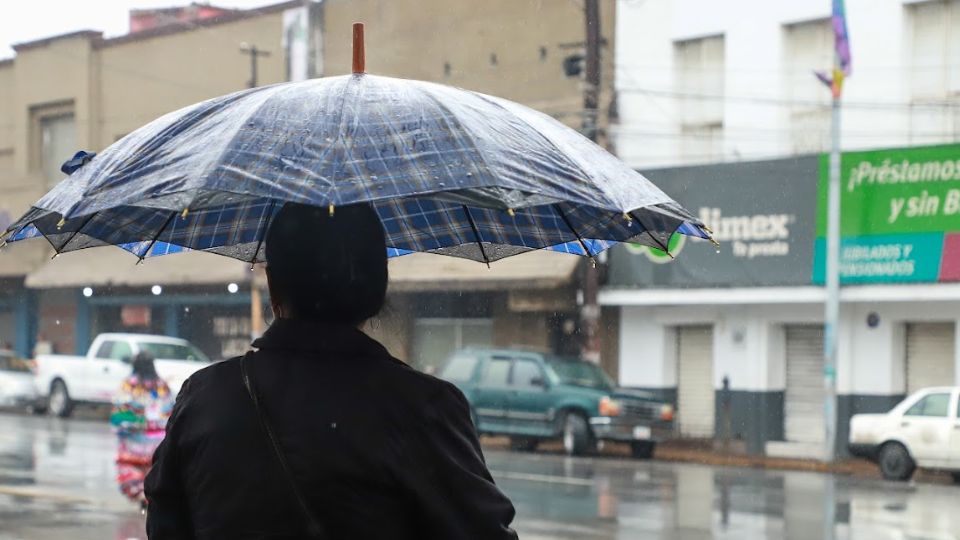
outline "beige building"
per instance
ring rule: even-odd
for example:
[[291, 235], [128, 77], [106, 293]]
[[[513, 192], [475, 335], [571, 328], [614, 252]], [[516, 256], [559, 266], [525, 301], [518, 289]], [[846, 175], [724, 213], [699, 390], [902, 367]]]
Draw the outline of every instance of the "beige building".
[[[99, 151], [155, 117], [192, 103], [247, 87], [251, 78], [251, 46], [270, 54], [257, 56], [257, 84], [279, 83], [292, 77], [336, 75], [350, 72], [351, 22], [361, 20], [367, 23], [367, 71], [376, 74], [436, 81], [517, 100], [578, 127], [582, 119], [582, 78], [565, 74], [564, 59], [583, 53], [583, 10], [567, 0], [495, 0], [485, 3], [432, 0], [354, 0], [318, 3], [294, 1], [243, 11], [222, 10], [212, 15], [164, 24], [158, 14], [138, 12], [138, 32], [110, 39], [95, 31], [83, 31], [15, 45], [16, 57], [0, 61], [0, 227], [4, 227], [62, 178], [59, 165], [77, 149]], [[96, 332], [111, 330], [146, 331], [181, 335], [194, 340], [213, 357], [232, 354], [246, 342], [250, 332], [249, 291], [253, 274], [241, 262], [202, 253], [155, 258], [134, 269], [135, 259], [118, 250], [100, 249], [63, 255], [53, 262], [42, 240], [11, 246], [0, 257], [0, 343], [14, 342], [20, 352], [30, 352], [36, 339], [64, 352], [83, 349]], [[391, 261], [391, 301], [386, 314], [370, 326], [397, 355], [424, 367], [437, 365], [452, 348], [472, 344], [570, 349], [575, 307], [574, 273], [579, 260], [568, 256], [540, 252], [499, 262], [490, 269], [473, 262], [416, 254]], [[603, 2], [603, 79], [601, 128], [606, 122], [613, 76], [613, 2]]]

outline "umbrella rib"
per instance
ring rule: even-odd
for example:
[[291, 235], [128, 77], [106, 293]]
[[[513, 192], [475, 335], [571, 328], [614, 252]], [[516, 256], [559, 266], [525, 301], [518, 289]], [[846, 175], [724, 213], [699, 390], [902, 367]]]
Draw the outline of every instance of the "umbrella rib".
[[[347, 160], [350, 151], [352, 151], [355, 132], [360, 128], [355, 127], [347, 144], [342, 128], [338, 129], [337, 138], [334, 144], [342, 143], [344, 154], [343, 159], [338, 163], [334, 164], [335, 168], [330, 180], [327, 192], [327, 198], [332, 212], [335, 204], [333, 198], [337, 195], [336, 191], [337, 185], [337, 178], [345, 168], [345, 164], [343, 161]], [[340, 97], [339, 115], [337, 124], [339, 128], [343, 125], [346, 114], [347, 93], [353, 82], [360, 79], [355, 76], [351, 76], [346, 82], [344, 86], [342, 95]], [[354, 109], [354, 125], [359, 127], [359, 109]]]
[[593, 259], [594, 255], [589, 248], [580, 234], [575, 229], [562, 209], [558, 204], [554, 204], [553, 207], [566, 225], [574, 234], [587, 255], [589, 257]]
[[163, 225], [158, 231], [149, 244], [139, 257], [137, 264], [141, 263], [157, 241], [160, 236], [169, 225], [172, 221], [177, 215], [177, 212], [172, 212]]
[[[439, 99], [424, 88], [419, 86], [413, 86], [439, 109], [446, 113], [443, 117], [444, 122], [460, 129], [456, 130], [451, 129], [451, 133], [458, 134], [464, 139], [468, 141], [479, 157], [480, 165], [483, 165], [483, 172], [492, 176], [491, 172], [492, 168], [488, 165], [486, 158], [482, 149], [473, 136], [465, 127], [458, 117]], [[437, 148], [436, 142], [431, 140], [436, 148]], [[467, 188], [468, 191], [474, 188]]]
[[633, 212], [629, 212], [629, 215], [636, 219], [639, 224], [643, 226], [649, 237], [653, 239], [662, 250], [672, 259], [675, 257], [669, 252], [669, 247], [659, 240], [654, 234], [650, 233], [650, 228], [646, 226], [640, 218]]
[[[581, 174], [583, 180], [590, 180], [591, 176], [578, 161], [569, 156], [566, 152], [562, 150], [558, 144], [541, 131], [530, 126], [533, 131], [538, 135], [541, 140], [551, 147], [566, 159], [568, 165], [570, 165]], [[469, 91], [469, 92], [481, 100], [494, 106], [502, 110], [511, 115], [516, 116], [516, 113], [510, 110], [502, 104], [482, 93]], [[606, 191], [597, 184], [593, 184], [606, 196]]]
[[62, 244], [59, 248], [55, 247], [55, 253], [58, 254], [68, 245], [93, 218], [97, 214], [92, 212], [83, 222], [78, 229], [71, 234], [67, 241]]
[[[261, 234], [252, 258], [250, 262], [251, 270], [256, 262], [257, 256], [259, 252], [269, 228], [269, 222], [264, 228]], [[267, 216], [272, 216], [273, 211], [276, 201], [271, 199], [270, 205], [267, 211]]]
[[490, 268], [490, 261], [482, 242], [482, 239], [473, 217], [469, 209], [466, 205], [461, 205], [466, 215], [472, 230], [474, 234], [481, 253], [488, 268]]

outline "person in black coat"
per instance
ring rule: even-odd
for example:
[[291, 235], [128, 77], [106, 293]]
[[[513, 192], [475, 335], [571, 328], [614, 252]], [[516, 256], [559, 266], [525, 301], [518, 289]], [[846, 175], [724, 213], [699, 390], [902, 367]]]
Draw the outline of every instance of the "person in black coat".
[[467, 400], [453, 385], [409, 368], [358, 328], [379, 312], [384, 302], [388, 280], [384, 231], [375, 210], [366, 205], [338, 208], [334, 216], [319, 208], [289, 203], [277, 213], [266, 238], [267, 276], [275, 322], [252, 345], [256, 352], [209, 366], [193, 375], [183, 385], [145, 484], [148, 536], [151, 540], [268, 538], [497, 540], [518, 538], [510, 527], [515, 511], [510, 501], [496, 486], [484, 462]]

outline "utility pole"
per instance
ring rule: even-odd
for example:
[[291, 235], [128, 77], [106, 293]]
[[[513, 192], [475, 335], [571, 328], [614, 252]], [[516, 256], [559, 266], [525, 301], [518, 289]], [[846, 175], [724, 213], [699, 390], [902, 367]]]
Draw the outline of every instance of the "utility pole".
[[[584, 0], [585, 38], [585, 76], [583, 102], [582, 132], [589, 140], [596, 142], [599, 98], [601, 81], [600, 73], [601, 67], [600, 40], [601, 33], [599, 4], [597, 0]], [[600, 307], [598, 302], [599, 274], [595, 261], [592, 256], [590, 262], [584, 266], [583, 293], [583, 303], [581, 307], [582, 355], [585, 360], [600, 364]]]
[[[264, 327], [260, 281], [254, 273], [251, 273], [250, 286], [250, 292], [251, 338], [256, 339], [263, 333]], [[250, 59], [250, 78], [248, 82], [248, 88], [256, 88], [258, 85], [258, 58], [271, 56], [269, 51], [259, 49], [255, 44], [249, 44], [245, 42], [240, 45], [240, 52], [249, 55]]]
[[250, 79], [248, 82], [248, 88], [254, 88], [258, 86], [258, 57], [267, 57], [271, 55], [270, 51], [260, 49], [254, 44], [242, 43], [240, 47], [240, 52], [250, 56]]
[[584, 135], [592, 141], [597, 142], [597, 119], [601, 79], [600, 75], [601, 69], [601, 57], [600, 50], [601, 40], [600, 17], [598, 0], [585, 0], [584, 8], [585, 30], [585, 52], [584, 67], [585, 71], [584, 100], [584, 111], [582, 125]]

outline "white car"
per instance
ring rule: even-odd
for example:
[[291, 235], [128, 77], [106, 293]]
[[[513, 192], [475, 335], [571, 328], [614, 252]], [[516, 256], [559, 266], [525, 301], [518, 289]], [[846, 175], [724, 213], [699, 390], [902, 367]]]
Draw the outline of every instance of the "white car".
[[11, 351], [0, 351], [0, 407], [19, 407], [31, 405], [36, 401], [36, 394], [33, 375], [30, 362], [16, 357]]
[[36, 358], [35, 386], [39, 395], [47, 397], [46, 402], [47, 409], [50, 414], [63, 417], [69, 416], [75, 403], [91, 403], [110, 404], [120, 388], [121, 384], [132, 372], [131, 359], [140, 352], [145, 350], [154, 357], [157, 374], [165, 380], [174, 394], [178, 393], [183, 382], [196, 371], [210, 364], [210, 360], [196, 347], [184, 339], [156, 335], [108, 333], [96, 337], [90, 347], [86, 356], [41, 355]]
[[960, 482], [960, 397], [960, 387], [934, 387], [918, 391], [906, 398], [886, 414], [857, 414], [852, 417], [850, 425], [849, 448], [851, 454], [876, 461], [885, 479], [904, 481], [910, 479], [917, 467], [950, 471], [955, 481]]

